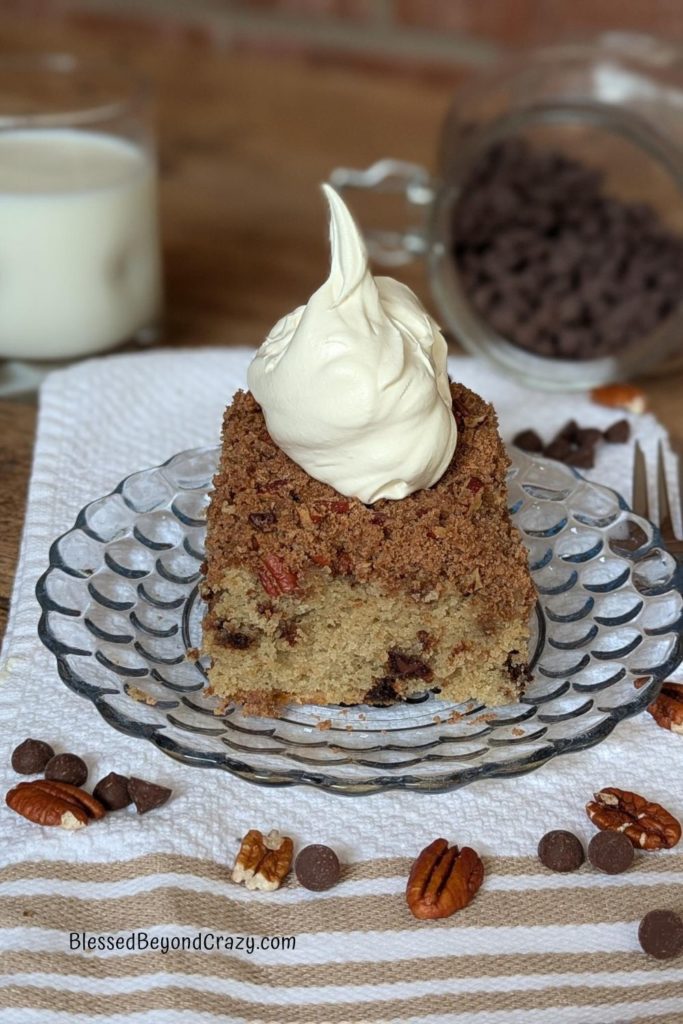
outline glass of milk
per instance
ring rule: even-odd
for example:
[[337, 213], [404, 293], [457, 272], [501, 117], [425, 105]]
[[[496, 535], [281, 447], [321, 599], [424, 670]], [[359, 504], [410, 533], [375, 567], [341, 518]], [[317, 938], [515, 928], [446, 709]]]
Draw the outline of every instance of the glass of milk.
[[152, 341], [160, 318], [161, 280], [156, 191], [156, 175], [149, 90], [126, 71], [60, 54], [39, 57], [0, 59], [0, 359], [28, 361], [62, 361], [109, 350], [126, 341]]

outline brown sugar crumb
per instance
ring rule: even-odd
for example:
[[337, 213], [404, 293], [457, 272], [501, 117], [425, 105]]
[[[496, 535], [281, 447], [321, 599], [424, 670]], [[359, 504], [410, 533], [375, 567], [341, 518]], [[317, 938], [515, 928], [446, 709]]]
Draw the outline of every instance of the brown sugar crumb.
[[316, 728], [322, 731], [330, 730], [332, 725], [331, 719], [327, 719], [317, 722]]

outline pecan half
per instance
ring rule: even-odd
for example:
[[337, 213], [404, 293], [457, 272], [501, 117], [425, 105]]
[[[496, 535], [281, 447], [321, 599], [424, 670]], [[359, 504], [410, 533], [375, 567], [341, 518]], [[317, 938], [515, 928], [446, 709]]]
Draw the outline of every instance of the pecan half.
[[107, 811], [104, 805], [85, 791], [69, 783], [39, 779], [29, 782], [21, 782], [6, 794], [6, 804], [18, 814], [35, 823], [47, 826], [60, 826], [68, 830], [75, 830], [88, 824], [89, 820], [101, 819]]
[[263, 559], [261, 568], [258, 573], [261, 584], [271, 597], [277, 597], [295, 591], [297, 587], [297, 577], [276, 554], [268, 554]]
[[232, 880], [239, 884], [244, 883], [247, 889], [254, 890], [271, 891], [277, 889], [290, 871], [293, 853], [293, 843], [290, 837], [282, 836], [276, 830], [272, 830], [265, 838], [259, 830], [251, 829], [243, 839], [232, 872]]
[[683, 734], [683, 684], [665, 683], [655, 701], [649, 705], [648, 710], [658, 725], [675, 733]]
[[586, 805], [586, 810], [591, 820], [599, 829], [624, 832], [636, 848], [651, 850], [674, 847], [681, 839], [681, 826], [677, 819], [659, 804], [648, 801], [639, 795], [612, 787], [608, 787], [595, 794], [595, 799]]
[[435, 840], [421, 852], [412, 867], [406, 889], [406, 900], [413, 916], [420, 919], [434, 919], [448, 916], [470, 904], [481, 884], [484, 876], [483, 864], [477, 853], [467, 846], [460, 851], [457, 846], [449, 848], [447, 839], [440, 838]]

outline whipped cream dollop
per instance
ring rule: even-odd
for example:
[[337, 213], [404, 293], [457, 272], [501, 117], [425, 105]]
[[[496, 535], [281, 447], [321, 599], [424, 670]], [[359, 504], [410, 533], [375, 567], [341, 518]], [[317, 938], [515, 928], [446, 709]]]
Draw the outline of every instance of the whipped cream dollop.
[[304, 305], [280, 319], [260, 347], [248, 369], [248, 386], [262, 409], [269, 433], [277, 445], [310, 475], [348, 496], [369, 504], [382, 498], [399, 499], [437, 482], [451, 461], [458, 438], [447, 375], [447, 344], [438, 327], [409, 288], [393, 278], [372, 276], [364, 242], [348, 209], [335, 189], [322, 185], [330, 207], [331, 272], [325, 282]]

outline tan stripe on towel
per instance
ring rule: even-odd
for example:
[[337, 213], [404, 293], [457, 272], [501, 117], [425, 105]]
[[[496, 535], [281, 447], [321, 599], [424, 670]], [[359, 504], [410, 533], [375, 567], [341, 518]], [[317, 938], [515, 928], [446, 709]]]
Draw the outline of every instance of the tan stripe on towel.
[[495, 954], [486, 955], [417, 957], [412, 959], [332, 962], [320, 964], [265, 964], [259, 960], [259, 950], [251, 957], [238, 960], [229, 953], [174, 952], [167, 954], [150, 952], [103, 957], [96, 954], [85, 955], [74, 952], [31, 951], [24, 950], [2, 954], [2, 970], [20, 979], [21, 975], [34, 972], [80, 976], [95, 979], [136, 977], [172, 971], [180, 983], [183, 974], [217, 977], [281, 988], [405, 983], [460, 978], [510, 977], [535, 974], [547, 977], [549, 988], [556, 974], [591, 975], [595, 973], [643, 971], [656, 975], [662, 968], [656, 961], [636, 952], [604, 953]]
[[497, 1012], [517, 1010], [526, 1011], [571, 1006], [622, 1007], [625, 1015], [632, 1003], [681, 998], [681, 982], [650, 983], [616, 991], [612, 986], [566, 986], [545, 990], [462, 993], [367, 1001], [351, 1004], [269, 1005], [230, 998], [225, 995], [189, 989], [181, 986], [155, 987], [132, 993], [107, 995], [68, 991], [52, 987], [12, 986], [0, 990], [0, 1006], [26, 1007], [73, 1013], [77, 1006], [78, 1013], [92, 1017], [104, 1014], [143, 1012], [147, 1010], [178, 1010], [196, 1014], [203, 1012], [230, 1016], [266, 1024], [369, 1024], [375, 1020], [421, 1018], [456, 1012], [485, 1012], [492, 1016]]
[[[82, 863], [62, 861], [31, 861], [16, 863], [0, 868], [0, 883], [32, 878], [50, 878], [69, 881], [116, 882], [159, 873], [193, 874], [206, 879], [225, 880], [232, 862], [227, 857], [225, 865], [206, 859], [177, 854], [157, 853], [123, 861]], [[365, 860], [346, 865], [346, 879], [357, 880], [398, 876], [407, 877], [414, 857], [396, 857]], [[520, 876], [547, 872], [534, 857], [494, 857], [486, 857], [487, 872], [492, 874]], [[657, 873], [683, 870], [683, 854], [644, 854], [637, 854], [637, 868], [638, 872]]]
[[[257, 935], [300, 935], [304, 933], [415, 929], [590, 924], [631, 920], [653, 900], [652, 886], [629, 885], [602, 888], [597, 877], [595, 887], [510, 891], [486, 890], [485, 884], [472, 904], [451, 918], [427, 922], [415, 921], [408, 912], [402, 893], [392, 894], [345, 896], [340, 893], [286, 905], [258, 894], [245, 903], [219, 893], [203, 893], [172, 886], [110, 899], [81, 899], [59, 895], [3, 896], [0, 889], [0, 925], [27, 925], [62, 930], [99, 932], [147, 928], [171, 922], [180, 925]], [[657, 887], [657, 903], [666, 906], [682, 899], [682, 883]]]

